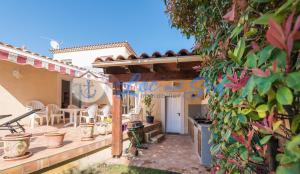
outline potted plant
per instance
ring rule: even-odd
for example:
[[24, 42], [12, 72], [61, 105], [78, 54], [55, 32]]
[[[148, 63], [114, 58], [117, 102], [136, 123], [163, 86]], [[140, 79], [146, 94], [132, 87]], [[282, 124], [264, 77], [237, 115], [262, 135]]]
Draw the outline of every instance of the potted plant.
[[152, 104], [153, 95], [151, 94], [147, 94], [144, 98], [144, 100], [143, 101], [146, 107], [146, 119], [147, 123], [153, 124], [154, 120], [154, 116], [152, 114], [152, 110], [154, 106], [154, 104]]
[[81, 135], [81, 140], [84, 141], [93, 140], [94, 138], [94, 124], [92, 123], [82, 123], [81, 125], [80, 123]]
[[31, 134], [23, 133], [18, 134], [16, 133], [17, 134], [12, 134], [4, 136], [2, 139], [4, 143], [4, 160], [12, 160], [23, 159], [28, 157], [33, 153], [28, 152], [28, 151], [30, 144], [30, 140]]
[[49, 133], [45, 133], [44, 135], [47, 139], [47, 147], [50, 148], [57, 148], [63, 146], [63, 144], [65, 133], [63, 132], [47, 132]]

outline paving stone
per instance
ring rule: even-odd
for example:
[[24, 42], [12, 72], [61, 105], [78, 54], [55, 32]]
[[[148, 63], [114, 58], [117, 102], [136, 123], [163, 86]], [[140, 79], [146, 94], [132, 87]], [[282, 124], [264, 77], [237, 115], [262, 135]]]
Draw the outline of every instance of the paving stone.
[[114, 159], [113, 163], [109, 164], [126, 164], [143, 167], [160, 169], [163, 170], [169, 170], [174, 172], [178, 172], [184, 174], [207, 174], [209, 173], [204, 166], [201, 165], [197, 156], [196, 151], [193, 146], [190, 137], [185, 135], [165, 135], [165, 140], [159, 144], [150, 144], [148, 149], [144, 149], [140, 150], [143, 154], [133, 158], [122, 157], [119, 159]]

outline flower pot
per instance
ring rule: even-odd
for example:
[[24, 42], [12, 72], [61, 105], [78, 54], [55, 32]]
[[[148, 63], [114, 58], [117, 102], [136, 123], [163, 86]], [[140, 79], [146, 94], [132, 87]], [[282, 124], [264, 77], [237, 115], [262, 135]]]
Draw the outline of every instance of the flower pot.
[[47, 147], [50, 148], [57, 148], [63, 146], [63, 144], [65, 133], [55, 132], [48, 132], [50, 133], [45, 133], [44, 135], [47, 139]]
[[12, 134], [4, 136], [2, 139], [4, 143], [4, 157], [7, 158], [15, 158], [23, 156], [27, 153], [28, 150], [30, 145], [30, 140], [31, 134], [27, 134], [23, 133], [25, 134]]
[[146, 122], [150, 124], [153, 124], [154, 120], [154, 116], [146, 116]]
[[99, 124], [97, 124], [96, 129], [97, 134], [104, 135], [106, 134], [107, 126], [107, 124], [103, 123]]
[[81, 140], [85, 141], [86, 140], [93, 140], [94, 138], [94, 124], [88, 123], [83, 123], [85, 124], [80, 124], [81, 134]]

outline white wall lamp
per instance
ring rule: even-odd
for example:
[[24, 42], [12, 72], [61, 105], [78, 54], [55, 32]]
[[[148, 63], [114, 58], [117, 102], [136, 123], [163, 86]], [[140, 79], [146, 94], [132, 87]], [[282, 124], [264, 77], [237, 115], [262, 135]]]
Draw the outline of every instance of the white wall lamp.
[[12, 72], [12, 76], [17, 79], [21, 79], [22, 77], [22, 75], [19, 70], [13, 70]]

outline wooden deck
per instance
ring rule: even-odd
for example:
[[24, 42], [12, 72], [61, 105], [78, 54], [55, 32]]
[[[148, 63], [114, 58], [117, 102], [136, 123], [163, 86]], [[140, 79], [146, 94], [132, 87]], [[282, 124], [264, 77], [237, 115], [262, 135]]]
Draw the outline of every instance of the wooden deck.
[[[111, 146], [111, 141], [112, 139], [111, 134], [107, 135], [95, 135], [95, 139], [91, 141], [81, 141], [80, 136], [80, 128], [69, 127], [65, 128], [61, 125], [56, 127], [48, 126], [41, 126], [37, 128], [33, 129], [27, 129], [27, 133], [32, 133], [33, 135], [30, 146], [29, 151], [33, 153], [33, 155], [26, 159], [14, 161], [3, 161], [3, 144], [0, 144], [0, 174], [25, 174], [40, 170], [60, 163], [86, 154], [91, 153], [100, 149]], [[55, 130], [66, 132], [64, 143], [63, 147], [52, 149], [47, 149], [46, 144], [47, 139], [43, 135], [44, 133], [53, 131]], [[128, 138], [126, 133], [124, 133], [124, 139]]]
[[[62, 164], [67, 161], [72, 161], [90, 154], [92, 154], [111, 146], [112, 138], [111, 134], [107, 135], [97, 135], [96, 131], [95, 139], [91, 141], [80, 141], [80, 128], [69, 127], [65, 128], [61, 125], [55, 127], [49, 126], [40, 126], [36, 128], [32, 129], [27, 128], [27, 132], [33, 134], [29, 150], [33, 155], [26, 159], [14, 161], [3, 161], [3, 144], [0, 144], [0, 174], [25, 174], [34, 172]], [[47, 139], [43, 135], [44, 133], [53, 131], [55, 130], [66, 132], [64, 143], [63, 147], [52, 149], [47, 149], [46, 144]], [[123, 140], [126, 140], [128, 137], [126, 132], [123, 132]], [[153, 125], [145, 124], [145, 129], [153, 127]], [[3, 131], [2, 134], [0, 137], [3, 136]]]

